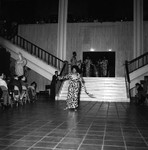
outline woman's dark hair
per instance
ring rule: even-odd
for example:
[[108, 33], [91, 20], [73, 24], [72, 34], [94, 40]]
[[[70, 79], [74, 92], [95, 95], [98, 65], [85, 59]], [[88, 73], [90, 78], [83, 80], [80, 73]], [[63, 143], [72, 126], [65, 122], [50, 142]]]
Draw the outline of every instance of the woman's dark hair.
[[141, 86], [141, 84], [140, 83], [136, 83], [135, 86]]
[[73, 55], [77, 56], [75, 55], [77, 55], [75, 51], [74, 50]]
[[32, 85], [30, 86], [35, 85], [35, 90], [37, 87], [37, 83], [35, 81], [30, 84]]
[[79, 69], [77, 65], [73, 65], [71, 69], [71, 72], [74, 68], [79, 74]]

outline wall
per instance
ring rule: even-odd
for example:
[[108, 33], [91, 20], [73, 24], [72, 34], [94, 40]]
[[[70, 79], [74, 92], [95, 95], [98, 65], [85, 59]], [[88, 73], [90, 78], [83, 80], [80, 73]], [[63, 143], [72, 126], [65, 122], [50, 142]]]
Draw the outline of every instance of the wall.
[[57, 40], [57, 24], [29, 24], [25, 25], [20, 25], [18, 30], [18, 34], [26, 39], [31, 42], [47, 51], [56, 56]]
[[[97, 51], [108, 51], [108, 49], [111, 49], [116, 52], [116, 76], [124, 76], [124, 61], [133, 59], [133, 22], [108, 22], [104, 23], [68, 23], [67, 28], [67, 52], [66, 57], [69, 62], [70, 59], [73, 51], [76, 51], [78, 60], [82, 59], [82, 55], [83, 51], [88, 51], [92, 48], [93, 48]], [[49, 52], [57, 56], [56, 54], [57, 34], [57, 24], [35, 24], [33, 25], [20, 25], [19, 28], [19, 35], [20, 35], [25, 38]], [[148, 31], [148, 28], [147, 21], [144, 25], [144, 50], [145, 52], [147, 48], [148, 38], [148, 32], [145, 32], [146, 31]]]

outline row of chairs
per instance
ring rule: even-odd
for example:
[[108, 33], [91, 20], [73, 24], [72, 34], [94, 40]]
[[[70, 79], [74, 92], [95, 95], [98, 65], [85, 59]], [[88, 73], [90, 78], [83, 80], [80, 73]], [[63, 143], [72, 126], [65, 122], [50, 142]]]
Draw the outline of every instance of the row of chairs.
[[16, 86], [14, 86], [14, 88], [10, 90], [4, 89], [4, 87], [0, 87], [1, 88], [3, 93], [4, 93], [2, 97], [1, 95], [0, 102], [0, 106], [5, 107], [9, 106], [11, 107], [15, 106], [18, 107], [19, 105], [23, 105], [27, 103], [27, 102], [31, 103], [29, 102], [34, 102], [37, 98], [37, 96], [33, 94], [33, 93], [32, 89], [33, 90], [31, 86], [30, 87], [22, 86], [22, 92], [20, 92], [18, 87]]

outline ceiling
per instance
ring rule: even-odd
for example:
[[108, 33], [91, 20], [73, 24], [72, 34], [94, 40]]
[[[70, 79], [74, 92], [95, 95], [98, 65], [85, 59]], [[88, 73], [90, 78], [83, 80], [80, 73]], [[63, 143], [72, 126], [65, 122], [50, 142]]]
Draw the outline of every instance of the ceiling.
[[[69, 0], [68, 3], [68, 21], [70, 22], [85, 21], [90, 21], [97, 20], [101, 22], [108, 21], [126, 21], [133, 20], [133, 0]], [[26, 20], [31, 22], [39, 20], [50, 21], [53, 19], [56, 23], [57, 19], [58, 13], [58, 1], [60, 0], [0, 0], [0, 9], [1, 19], [5, 18], [9, 20], [24, 21]], [[144, 19], [148, 21], [148, 0], [143, 0], [144, 2]]]

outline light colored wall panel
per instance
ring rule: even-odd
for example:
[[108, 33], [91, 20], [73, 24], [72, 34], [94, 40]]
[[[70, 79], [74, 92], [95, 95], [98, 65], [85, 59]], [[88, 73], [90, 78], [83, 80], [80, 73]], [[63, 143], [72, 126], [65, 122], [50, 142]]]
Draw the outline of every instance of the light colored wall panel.
[[[125, 60], [129, 60], [133, 59], [133, 22], [106, 22], [104, 23], [68, 23], [67, 28], [67, 54], [66, 59], [69, 61], [72, 55], [72, 52], [75, 51], [77, 52], [77, 56], [78, 60], [82, 59], [82, 55], [83, 51], [89, 51], [91, 47], [92, 48], [93, 48], [97, 51], [106, 51], [109, 49], [111, 49], [116, 52], [116, 76], [124, 76], [124, 67], [123, 65]], [[56, 55], [57, 35], [57, 24], [36, 24], [34, 25], [20, 25], [19, 28], [19, 35], [27, 39], [33, 43], [39, 46], [52, 54]], [[148, 51], [147, 50], [148, 44], [148, 22], [144, 22], [144, 52]]]

